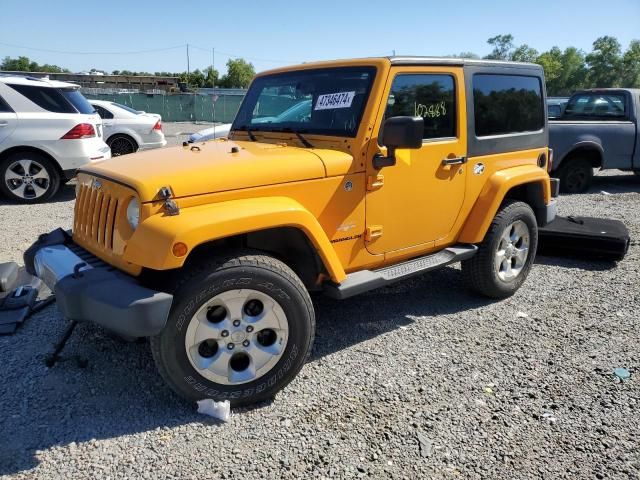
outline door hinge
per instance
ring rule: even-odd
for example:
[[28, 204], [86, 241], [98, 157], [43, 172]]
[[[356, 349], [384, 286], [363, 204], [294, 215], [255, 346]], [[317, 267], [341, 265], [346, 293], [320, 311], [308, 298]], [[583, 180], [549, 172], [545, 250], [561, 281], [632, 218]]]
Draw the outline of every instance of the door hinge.
[[378, 174], [374, 176], [369, 176], [367, 180], [367, 191], [372, 191], [376, 190], [380, 188], [384, 185], [384, 177], [382, 174]]
[[374, 240], [380, 237], [383, 233], [383, 229], [382, 225], [373, 225], [366, 228], [365, 237], [365, 241], [369, 242]]

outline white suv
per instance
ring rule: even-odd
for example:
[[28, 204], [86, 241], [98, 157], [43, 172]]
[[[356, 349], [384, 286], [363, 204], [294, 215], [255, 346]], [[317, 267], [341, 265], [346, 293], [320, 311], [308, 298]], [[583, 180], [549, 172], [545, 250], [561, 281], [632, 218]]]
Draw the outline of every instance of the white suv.
[[88, 163], [111, 158], [110, 149], [103, 140], [102, 120], [80, 92], [77, 85], [63, 82], [16, 76], [0, 76], [0, 192], [14, 201], [26, 203], [33, 203], [47, 200], [55, 194], [62, 183], [74, 177], [77, 169]]

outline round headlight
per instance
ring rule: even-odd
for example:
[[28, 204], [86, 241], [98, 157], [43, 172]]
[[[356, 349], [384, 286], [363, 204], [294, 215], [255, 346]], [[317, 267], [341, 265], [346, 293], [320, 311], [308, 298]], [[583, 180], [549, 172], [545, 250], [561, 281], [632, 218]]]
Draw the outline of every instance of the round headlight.
[[136, 198], [132, 198], [129, 202], [126, 211], [128, 221], [131, 227], [135, 230], [138, 226], [140, 214], [140, 206], [138, 201]]

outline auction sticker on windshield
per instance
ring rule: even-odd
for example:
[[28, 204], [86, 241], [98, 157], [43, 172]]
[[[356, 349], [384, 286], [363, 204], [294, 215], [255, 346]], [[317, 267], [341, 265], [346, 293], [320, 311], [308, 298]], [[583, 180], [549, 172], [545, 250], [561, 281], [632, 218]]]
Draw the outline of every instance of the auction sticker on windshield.
[[351, 106], [353, 100], [355, 95], [355, 91], [351, 91], [349, 92], [345, 92], [325, 94], [319, 96], [315, 106], [314, 110], [336, 109], [343, 108], [347, 108]]

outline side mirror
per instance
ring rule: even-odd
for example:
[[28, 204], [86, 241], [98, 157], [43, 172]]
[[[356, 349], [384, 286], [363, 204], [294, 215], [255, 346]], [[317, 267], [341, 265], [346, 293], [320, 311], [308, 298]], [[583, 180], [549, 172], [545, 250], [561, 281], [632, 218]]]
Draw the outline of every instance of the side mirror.
[[384, 123], [382, 133], [381, 144], [387, 148], [387, 157], [377, 153], [372, 162], [375, 169], [396, 165], [395, 152], [397, 148], [417, 149], [421, 148], [424, 128], [424, 119], [421, 117], [398, 116], [387, 119]]

